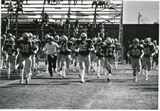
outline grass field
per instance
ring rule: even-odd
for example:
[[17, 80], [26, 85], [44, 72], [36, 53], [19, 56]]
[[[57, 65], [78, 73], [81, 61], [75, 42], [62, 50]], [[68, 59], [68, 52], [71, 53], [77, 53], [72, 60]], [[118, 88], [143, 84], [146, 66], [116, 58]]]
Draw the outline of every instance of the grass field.
[[154, 70], [151, 72], [149, 80], [145, 81], [144, 75], [139, 75], [139, 80], [137, 83], [133, 82], [132, 78], [132, 72], [131, 68], [127, 65], [120, 65], [118, 69], [113, 72], [112, 78], [111, 82], [107, 82], [104, 76], [97, 80], [95, 73], [86, 75], [86, 83], [81, 83], [77, 73], [69, 73], [66, 78], [62, 79], [55, 74], [53, 78], [49, 78], [49, 74], [42, 72], [32, 79], [30, 85], [20, 85], [17, 81], [14, 83], [2, 86], [0, 86], [0, 109], [7, 108], [16, 108], [33, 109], [37, 108], [50, 109], [158, 109], [158, 71]]

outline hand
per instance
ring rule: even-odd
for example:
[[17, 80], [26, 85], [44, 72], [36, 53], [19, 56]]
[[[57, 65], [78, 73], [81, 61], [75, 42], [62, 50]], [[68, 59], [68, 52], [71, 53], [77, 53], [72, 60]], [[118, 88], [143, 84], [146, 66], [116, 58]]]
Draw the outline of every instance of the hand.
[[75, 49], [75, 52], [79, 52], [79, 49]]
[[154, 53], [152, 53], [151, 55], [153, 58], [154, 54]]

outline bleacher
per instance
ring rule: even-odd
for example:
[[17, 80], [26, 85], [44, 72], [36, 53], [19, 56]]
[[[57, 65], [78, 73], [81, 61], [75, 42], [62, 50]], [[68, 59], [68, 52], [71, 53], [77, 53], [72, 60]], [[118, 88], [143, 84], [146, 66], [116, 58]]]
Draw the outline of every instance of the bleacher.
[[[33, 22], [34, 19], [39, 19], [37, 20], [41, 21], [41, 15], [44, 5], [44, 10], [49, 16], [49, 21], [50, 23], [60, 21], [66, 21], [69, 8], [70, 6], [70, 20], [71, 22], [75, 22], [78, 19], [80, 23], [92, 23], [94, 18], [95, 10], [94, 6], [93, 8], [92, 5], [93, 0], [83, 0], [83, 4], [82, 5], [81, 0], [78, 0], [76, 5], [75, 3], [74, 5], [74, 0], [70, 0], [70, 4], [68, 1], [69, 0], [61, 0], [59, 4], [53, 3], [55, 4], [47, 4], [46, 2], [45, 6], [43, 3], [45, 2], [42, 0], [28, 0], [28, 4], [25, 3], [25, 0], [24, 0], [23, 5], [23, 15], [20, 11], [18, 19], [19, 23], [28, 23]], [[97, 14], [96, 21], [97, 23], [101, 23], [103, 22], [107, 24], [119, 24], [120, 20], [121, 9], [122, 5], [122, 0], [110, 0], [111, 7], [102, 8], [98, 7], [97, 10]], [[3, 3], [1, 6], [1, 10], [2, 18], [8, 16], [7, 5], [7, 3], [8, 5], [10, 0], [6, 0], [4, 5]], [[15, 18], [15, 8], [14, 11], [12, 14], [12, 19], [14, 22]], [[16, 1], [16, 0], [12, 0], [15, 7]]]

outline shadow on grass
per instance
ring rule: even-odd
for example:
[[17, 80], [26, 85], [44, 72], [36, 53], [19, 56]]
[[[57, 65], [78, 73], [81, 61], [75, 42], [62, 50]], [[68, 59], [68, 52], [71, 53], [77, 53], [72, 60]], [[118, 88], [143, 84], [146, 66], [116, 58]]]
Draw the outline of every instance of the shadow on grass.
[[139, 88], [135, 87], [137, 88], [131, 88], [129, 89], [134, 89], [139, 90], [143, 92], [158, 92], [158, 87], [147, 87], [143, 88], [137, 87]]

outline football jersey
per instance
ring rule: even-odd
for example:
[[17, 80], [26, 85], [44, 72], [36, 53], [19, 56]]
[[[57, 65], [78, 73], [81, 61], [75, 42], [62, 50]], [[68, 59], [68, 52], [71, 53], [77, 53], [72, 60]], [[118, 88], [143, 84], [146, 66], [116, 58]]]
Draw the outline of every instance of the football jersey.
[[30, 56], [33, 52], [32, 45], [31, 41], [27, 40], [20, 39], [22, 40], [18, 40], [18, 45], [16, 46], [20, 49], [20, 53], [24, 56]]
[[15, 41], [13, 41], [10, 39], [6, 39], [4, 42], [4, 49], [3, 47], [4, 51], [5, 51], [10, 55], [11, 55], [16, 51], [15, 46]]
[[142, 45], [139, 45], [135, 47], [134, 45], [130, 45], [129, 48], [129, 53], [131, 57], [134, 57], [139, 58], [140, 57], [142, 53], [143, 47]]
[[99, 42], [95, 44], [96, 55], [99, 57], [103, 57], [104, 56], [103, 51], [103, 42]]
[[67, 55], [68, 55], [72, 52], [71, 51], [68, 47], [68, 43], [63, 42], [61, 43], [60, 54]]
[[151, 53], [154, 53], [155, 49], [153, 44], [144, 44], [144, 56], [149, 57], [153, 54]]
[[85, 41], [80, 41], [79, 48], [79, 54], [82, 55], [88, 55], [89, 53], [89, 46], [87, 42], [87, 40], [83, 40]]
[[114, 57], [115, 47], [115, 45], [113, 44], [108, 44], [103, 47], [104, 55], [106, 57]]

